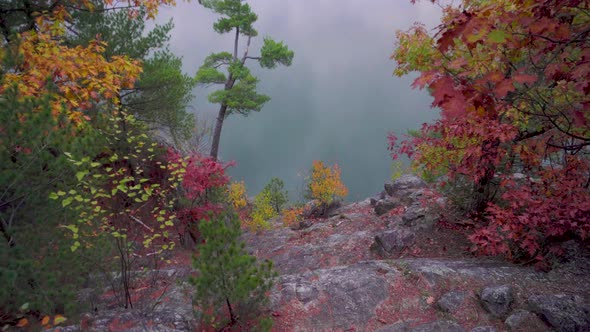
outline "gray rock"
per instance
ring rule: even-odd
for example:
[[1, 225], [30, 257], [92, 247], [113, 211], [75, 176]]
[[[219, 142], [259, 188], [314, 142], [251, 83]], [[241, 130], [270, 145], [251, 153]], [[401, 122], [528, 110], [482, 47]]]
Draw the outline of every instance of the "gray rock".
[[424, 206], [421, 202], [417, 201], [409, 206], [405, 212], [402, 217], [402, 224], [406, 226], [411, 227], [416, 230], [428, 230], [433, 228], [434, 224], [440, 219], [440, 213], [436, 211], [438, 209]]
[[391, 183], [385, 183], [384, 188], [387, 194], [392, 197], [398, 195], [401, 191], [405, 191], [418, 189], [426, 187], [426, 183], [421, 179], [414, 175], [405, 174], [407, 175], [403, 175]]
[[326, 270], [320, 274], [319, 281], [329, 296], [328, 303], [333, 313], [334, 324], [333, 328], [341, 328], [346, 329], [354, 325], [362, 325], [374, 316], [376, 307], [387, 297], [387, 284], [384, 279], [376, 275], [371, 265], [359, 264], [349, 267]]
[[307, 283], [302, 283], [297, 285], [295, 289], [296, 295], [298, 300], [303, 303], [307, 303], [313, 300], [317, 299], [319, 293], [317, 289], [311, 285]]
[[[505, 321], [505, 323], [511, 331], [516, 331], [534, 327], [544, 327], [544, 323], [533, 313], [529, 311], [523, 310], [519, 310], [512, 313]], [[536, 329], [537, 331], [540, 329]]]
[[382, 215], [386, 213], [399, 206], [401, 206], [399, 202], [387, 199], [383, 199], [376, 202], [374, 206], [374, 210], [377, 215]]
[[380, 252], [389, 254], [401, 251], [406, 248], [414, 244], [416, 238], [415, 233], [405, 228], [398, 227], [391, 230], [384, 231], [384, 232], [376, 236], [374, 245], [376, 249]]
[[538, 314], [554, 328], [558, 331], [569, 332], [590, 331], [590, 305], [587, 303], [579, 303], [574, 296], [560, 295], [536, 295], [528, 297], [528, 303], [531, 311]]
[[375, 205], [379, 200], [383, 200], [386, 199], [387, 195], [385, 191], [383, 191], [369, 198], [369, 203], [371, 206], [375, 206]]
[[400, 322], [382, 327], [374, 331], [377, 332], [410, 332], [411, 330], [408, 323], [404, 322]]
[[464, 302], [466, 297], [467, 297], [467, 293], [462, 291], [451, 291], [441, 296], [437, 303], [437, 307], [444, 312], [453, 312], [459, 309]]
[[461, 326], [454, 322], [450, 321], [435, 321], [430, 323], [424, 324], [416, 327], [411, 330], [413, 332], [466, 332]]
[[305, 218], [314, 217], [318, 217], [323, 218], [332, 216], [338, 213], [335, 211], [342, 206], [342, 202], [338, 200], [334, 200], [333, 202], [326, 206], [324, 206], [316, 201], [311, 201], [305, 204], [303, 216]]
[[497, 317], [503, 317], [509, 312], [511, 305], [514, 300], [513, 290], [510, 285], [503, 285], [499, 286], [486, 287], [482, 291], [480, 297], [483, 306], [492, 316]]
[[497, 330], [492, 326], [481, 326], [473, 328], [470, 332], [497, 332]]

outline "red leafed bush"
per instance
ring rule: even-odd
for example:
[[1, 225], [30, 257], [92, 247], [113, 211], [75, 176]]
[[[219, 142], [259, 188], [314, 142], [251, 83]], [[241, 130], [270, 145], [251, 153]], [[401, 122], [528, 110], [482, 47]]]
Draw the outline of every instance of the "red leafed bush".
[[217, 161], [210, 158], [195, 154], [188, 157], [182, 157], [177, 151], [169, 150], [168, 155], [169, 167], [172, 174], [181, 173], [178, 175], [182, 178], [180, 191], [181, 195], [181, 205], [178, 209], [177, 215], [180, 221], [180, 235], [187, 234], [196, 242], [200, 236], [197, 228], [199, 220], [204, 219], [208, 220], [213, 214], [217, 214], [223, 210], [221, 195], [225, 186], [229, 183], [229, 179], [225, 172], [226, 168], [232, 165], [231, 163], [225, 165]]
[[514, 258], [522, 253], [526, 256], [533, 257], [542, 260], [547, 253], [557, 249], [555, 245], [565, 240], [577, 237], [583, 239], [587, 239], [590, 232], [590, 202], [588, 190], [585, 186], [588, 180], [578, 171], [585, 168], [573, 159], [570, 165], [562, 169], [546, 170], [540, 173], [540, 179], [527, 179], [525, 183], [518, 183], [514, 180], [507, 180], [504, 184], [506, 191], [502, 196], [500, 202], [491, 204], [488, 208], [488, 215], [489, 224], [472, 235], [471, 239], [481, 252], [494, 255], [501, 254]]
[[426, 124], [405, 141], [399, 142], [394, 134], [388, 137], [393, 158], [402, 152], [411, 158], [415, 168], [431, 180], [439, 180], [462, 215], [473, 220], [477, 227], [471, 238], [478, 251], [485, 254], [504, 255], [514, 260], [529, 259], [543, 260], [549, 252], [558, 252], [559, 243], [572, 239], [587, 240], [590, 224], [590, 99], [590, 34], [586, 10], [590, 2], [574, 0], [538, 1], [463, 1], [453, 4], [432, 0], [445, 8], [440, 24], [431, 35], [423, 25], [417, 24], [405, 32], [398, 32], [398, 46], [392, 57], [397, 63], [395, 73], [402, 76], [416, 70], [420, 74], [412, 86], [428, 89], [433, 99], [432, 105], [441, 115], [434, 123]]

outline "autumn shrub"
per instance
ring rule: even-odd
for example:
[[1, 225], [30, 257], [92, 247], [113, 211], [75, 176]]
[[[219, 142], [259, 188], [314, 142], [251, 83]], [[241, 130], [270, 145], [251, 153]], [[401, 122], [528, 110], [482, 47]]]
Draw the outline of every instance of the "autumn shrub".
[[194, 153], [189, 156], [183, 156], [177, 151], [169, 150], [167, 159], [171, 162], [173, 173], [178, 172], [180, 174], [180, 183], [178, 201], [176, 209], [180, 223], [178, 226], [181, 237], [186, 235], [190, 237], [193, 243], [197, 243], [200, 238], [200, 233], [198, 229], [199, 220], [208, 219], [213, 215], [222, 211], [226, 196], [227, 191], [226, 187], [230, 180], [224, 172], [231, 164], [225, 165], [211, 158]]
[[285, 209], [284, 209], [282, 213], [283, 219], [283, 224], [288, 227], [297, 227], [302, 219], [304, 211], [304, 207], [293, 207]]
[[243, 181], [237, 182], [235, 181], [230, 183], [228, 187], [228, 198], [230, 203], [235, 210], [239, 210], [247, 206], [247, 196], [245, 184]]
[[344, 198], [347, 194], [348, 190], [341, 180], [341, 171], [338, 165], [328, 166], [321, 161], [316, 161], [313, 161], [311, 173], [307, 187], [307, 198], [317, 201], [323, 211], [322, 215], [330, 205], [339, 200]]
[[[157, 254], [160, 258], [163, 251], [173, 249], [176, 245], [174, 200], [176, 192], [185, 174], [172, 163], [166, 160], [166, 151], [155, 142], [151, 141], [145, 133], [145, 127], [132, 116], [122, 113], [115, 113], [114, 116], [106, 117], [104, 126], [100, 129], [102, 141], [101, 152], [93, 158], [87, 155], [64, 152], [70, 162], [75, 168], [76, 185], [68, 190], [59, 189], [51, 193], [49, 197], [56, 200], [74, 215], [73, 219], [63, 223], [63, 228], [71, 232], [72, 241], [71, 251], [89, 247], [97, 237], [107, 237], [110, 246], [101, 249], [118, 258], [121, 277], [121, 284], [113, 290], [119, 297], [123, 306], [132, 306], [129, 290], [132, 276], [131, 271], [137, 268], [137, 264], [146, 264], [147, 256]], [[103, 267], [105, 271], [110, 271], [110, 267]]]
[[269, 220], [278, 216], [281, 212], [284, 206], [288, 201], [288, 196], [287, 192], [283, 190], [284, 185], [283, 181], [277, 178], [272, 178], [270, 182], [265, 186], [261, 192], [254, 197], [254, 201], [249, 218], [244, 218], [243, 222], [247, 228], [253, 231], [258, 231], [270, 228]]
[[527, 186], [513, 179], [506, 180], [503, 186], [507, 188], [499, 201], [488, 206], [488, 224], [470, 237], [475, 245], [475, 250], [489, 255], [504, 255], [515, 260], [533, 258], [536, 263], [547, 264], [543, 262], [545, 257], [559, 257], [562, 251], [558, 245], [566, 239], [579, 238], [586, 239], [590, 234], [590, 203], [588, 189], [584, 187], [588, 180], [579, 176], [577, 170], [584, 167], [579, 161], [571, 160], [568, 166], [558, 170], [548, 170], [544, 172], [539, 180], [526, 180]]
[[465, 211], [464, 215], [476, 228], [471, 238], [475, 251], [483, 254], [502, 255], [513, 260], [541, 262], [550, 254], [560, 252], [559, 244], [571, 239], [588, 240], [590, 189], [589, 132], [588, 74], [590, 66], [586, 56], [590, 50], [587, 34], [588, 17], [577, 1], [527, 2], [497, 1], [462, 1], [457, 5], [450, 5], [435, 32], [431, 35], [421, 23], [397, 34], [398, 45], [392, 57], [396, 62], [395, 74], [404, 75], [414, 71], [420, 72], [412, 86], [428, 89], [433, 99], [432, 106], [441, 113], [437, 120], [422, 126], [420, 134], [399, 143], [395, 134], [388, 137], [393, 156], [406, 154], [423, 170], [441, 179], [440, 184], [449, 190], [451, 201]]
[[246, 227], [252, 231], [259, 231], [271, 228], [270, 227], [269, 220], [277, 216], [278, 214], [275, 209], [273, 205], [271, 194], [269, 190], [263, 190], [258, 194], [254, 197], [254, 201], [250, 219], [245, 221]]

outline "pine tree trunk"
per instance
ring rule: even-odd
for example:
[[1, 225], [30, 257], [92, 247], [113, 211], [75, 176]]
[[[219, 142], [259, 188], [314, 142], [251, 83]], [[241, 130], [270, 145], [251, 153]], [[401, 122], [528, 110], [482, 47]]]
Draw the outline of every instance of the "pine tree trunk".
[[221, 133], [223, 124], [226, 114], [227, 109], [227, 105], [221, 104], [220, 108], [216, 122], [216, 125], [214, 130], [210, 156], [212, 159], [217, 160], [218, 158], [218, 153]]
[[231, 305], [228, 298], [226, 298], [226, 303], [228, 307], [229, 312], [231, 321], [230, 324], [230, 326], [232, 326], [236, 323], [237, 319], [236, 318]]

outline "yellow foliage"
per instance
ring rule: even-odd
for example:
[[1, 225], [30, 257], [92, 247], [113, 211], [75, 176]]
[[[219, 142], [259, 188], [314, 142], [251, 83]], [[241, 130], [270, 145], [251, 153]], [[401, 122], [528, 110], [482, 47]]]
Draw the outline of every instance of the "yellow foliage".
[[233, 182], [229, 185], [228, 190], [228, 194], [229, 200], [233, 207], [237, 210], [243, 208], [247, 206], [247, 199], [245, 183], [242, 181], [238, 182]]
[[253, 231], [258, 231], [271, 228], [268, 220], [278, 215], [272, 204], [271, 196], [269, 191], [264, 190], [255, 196], [253, 210], [251, 216], [251, 220], [245, 222], [246, 227]]
[[313, 161], [311, 179], [308, 186], [311, 198], [317, 200], [322, 204], [327, 205], [332, 203], [335, 199], [344, 197], [348, 194], [348, 190], [340, 179], [341, 173], [340, 169], [337, 164], [331, 167], [325, 166], [323, 161]]

